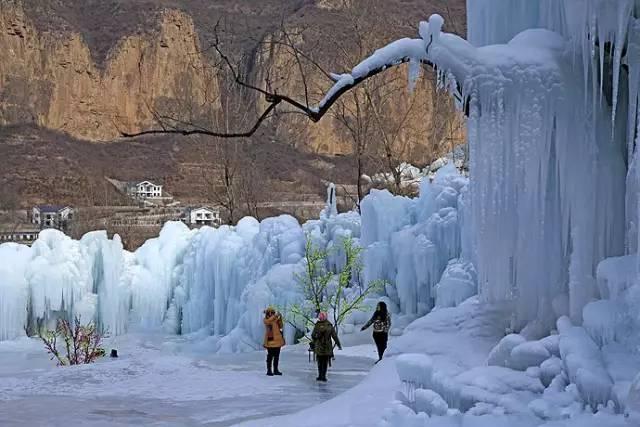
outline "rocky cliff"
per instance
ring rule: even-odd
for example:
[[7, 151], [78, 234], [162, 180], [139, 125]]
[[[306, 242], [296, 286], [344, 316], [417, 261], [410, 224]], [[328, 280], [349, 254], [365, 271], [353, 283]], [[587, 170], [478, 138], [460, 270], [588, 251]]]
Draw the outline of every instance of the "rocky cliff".
[[[97, 141], [109, 141], [118, 138], [120, 131], [132, 132], [155, 126], [158, 114], [179, 115], [180, 119], [210, 126], [221, 95], [219, 79], [211, 65], [217, 60], [206, 48], [214, 27], [223, 18], [230, 29], [229, 36], [242, 39], [244, 43], [228, 44], [234, 49], [244, 51], [237, 54], [259, 85], [268, 76], [281, 80], [280, 90], [299, 96], [303, 96], [301, 76], [297, 67], [292, 66], [291, 52], [274, 41], [282, 27], [300, 35], [301, 47], [314, 51], [317, 63], [328, 67], [347, 66], [358, 59], [357, 51], [344, 55], [344, 49], [356, 50], [341, 38], [354, 38], [349, 32], [352, 25], [344, 9], [353, 3], [337, 0], [212, 2], [214, 7], [200, 1], [145, 1], [131, 5], [121, 0], [94, 1], [90, 0], [54, 0], [44, 7], [38, 0], [0, 0], [0, 50], [4, 53], [0, 66], [0, 123], [7, 125], [28, 123], [64, 132], [75, 138]], [[330, 117], [313, 127], [303, 119], [284, 116], [276, 122], [280, 137], [305, 150], [330, 154], [349, 154], [352, 144], [338, 122]], [[413, 102], [406, 89], [406, 79], [399, 75], [391, 79], [398, 106], [390, 109], [398, 115], [404, 115], [411, 102], [406, 135], [412, 145], [419, 145], [431, 126], [426, 102]], [[402, 8], [394, 10], [389, 4], [378, 8], [377, 13], [415, 14], [414, 24], [421, 15], [436, 11], [438, 3], [424, 5], [425, 11], [417, 13], [409, 1]], [[307, 85], [312, 88], [316, 100], [331, 83], [321, 73], [308, 66]], [[360, 37], [380, 43], [396, 35], [394, 29], [377, 30]], [[419, 85], [417, 96], [428, 100], [430, 96], [428, 85]]]
[[[104, 187], [105, 176], [121, 179], [155, 179], [165, 183], [167, 190], [184, 201], [208, 201], [210, 186], [202, 177], [221, 166], [216, 140], [163, 137], [130, 140], [119, 138], [121, 131], [133, 132], [157, 126], [157, 120], [166, 115], [209, 128], [219, 128], [230, 121], [233, 128], [246, 128], [261, 110], [263, 100], [251, 93], [237, 97], [236, 89], [216, 66], [220, 59], [210, 47], [216, 36], [245, 78], [257, 85], [269, 84], [271, 88], [314, 105], [331, 85], [325, 71], [341, 72], [390, 40], [415, 34], [417, 22], [436, 12], [448, 15], [452, 31], [463, 32], [465, 0], [0, 0], [0, 156], [3, 160], [0, 184], [19, 194], [23, 207], [38, 202], [101, 204], [86, 195]], [[248, 144], [249, 150], [244, 150], [268, 185], [265, 191], [284, 193], [316, 192], [321, 195], [324, 179], [353, 185], [357, 172], [354, 163], [354, 124], [360, 127], [358, 138], [369, 146], [388, 138], [400, 159], [424, 164], [461, 139], [461, 124], [427, 78], [421, 79], [413, 93], [407, 89], [406, 69], [398, 68], [372, 80], [364, 90], [348, 95], [320, 123], [312, 124], [304, 117], [281, 108]], [[387, 154], [368, 153], [366, 173], [376, 173]], [[299, 58], [287, 45], [293, 43], [299, 51]]]
[[89, 47], [80, 34], [70, 31], [65, 33], [40, 31], [26, 14], [21, 5], [4, 2], [0, 3], [0, 51], [4, 52], [0, 67], [0, 120], [2, 124], [17, 124], [32, 123], [43, 127], [62, 131], [76, 138], [98, 141], [111, 140], [118, 137], [119, 130], [133, 131], [154, 125], [153, 111], [160, 110], [168, 104], [185, 103], [181, 108], [191, 110], [197, 115], [205, 115], [216, 106], [206, 98], [215, 99], [218, 90], [216, 80], [207, 75], [202, 56], [198, 54], [199, 44], [192, 19], [180, 11], [167, 10], [159, 16], [158, 31], [153, 34], [131, 35], [123, 38], [111, 49], [103, 70], [93, 60]]

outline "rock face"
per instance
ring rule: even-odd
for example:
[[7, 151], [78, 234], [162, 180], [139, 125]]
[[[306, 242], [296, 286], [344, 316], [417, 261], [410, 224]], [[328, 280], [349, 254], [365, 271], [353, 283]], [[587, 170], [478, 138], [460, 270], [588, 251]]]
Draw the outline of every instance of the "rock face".
[[31, 123], [48, 128], [63, 131], [76, 138], [98, 141], [111, 140], [119, 136], [119, 130], [132, 131], [154, 125], [153, 112], [186, 100], [191, 102], [180, 107], [194, 115], [209, 115], [216, 105], [207, 99], [216, 99], [217, 91], [216, 81], [208, 77], [202, 57], [193, 53], [199, 51], [198, 39], [191, 18], [183, 13], [175, 11], [161, 13], [159, 31], [153, 36], [132, 35], [121, 40], [111, 53], [103, 70], [99, 69], [93, 61], [89, 48], [78, 33], [70, 32], [64, 34], [41, 32], [36, 28], [19, 4], [7, 4], [3, 2], [0, 6], [0, 49], [3, 53], [3, 59], [0, 63], [0, 122], [5, 125]]
[[[198, 15], [178, 1], [158, 1], [160, 7], [152, 17], [157, 23], [141, 32], [133, 28], [108, 49], [103, 62], [97, 63], [88, 36], [72, 26], [50, 29], [39, 26], [20, 0], [3, 0], [0, 4], [0, 52], [4, 53], [0, 66], [0, 125], [29, 124], [64, 132], [75, 138], [93, 141], [110, 141], [119, 137], [120, 131], [133, 132], [152, 127], [157, 124], [157, 115], [165, 115], [200, 124], [211, 124], [220, 108], [219, 101], [224, 94], [223, 86], [213, 71], [211, 54], [202, 53], [203, 39], [194, 22], [198, 22]], [[396, 100], [389, 110], [393, 118], [404, 124], [404, 129], [397, 138], [419, 163], [427, 145], [426, 138], [434, 129], [433, 94], [429, 85], [420, 83], [414, 96], [408, 93], [404, 71], [395, 72], [388, 83]], [[305, 118], [284, 115], [272, 120], [279, 139], [305, 151], [326, 154], [349, 154], [353, 152], [353, 142], [350, 134], [336, 117], [327, 117], [316, 125], [309, 124]], [[275, 71], [292, 72], [280, 85], [282, 91], [303, 97], [301, 77], [292, 66], [290, 54], [274, 43], [267, 53], [249, 52], [247, 67], [257, 82]], [[352, 2], [320, 0], [311, 7], [326, 14], [335, 14]], [[315, 100], [331, 83], [310, 73], [308, 86], [314, 88]], [[73, 0], [52, 0], [52, 4], [74, 7]], [[256, 31], [267, 45], [273, 41], [273, 36]], [[460, 139], [459, 124], [455, 124], [453, 134]], [[300, 13], [293, 18], [304, 21], [304, 13]], [[216, 7], [239, 8], [237, 4]], [[346, 99], [346, 106], [353, 105], [355, 101]], [[119, 0], [109, 0], [118, 8]], [[204, 4], [194, 0], [185, 4]]]

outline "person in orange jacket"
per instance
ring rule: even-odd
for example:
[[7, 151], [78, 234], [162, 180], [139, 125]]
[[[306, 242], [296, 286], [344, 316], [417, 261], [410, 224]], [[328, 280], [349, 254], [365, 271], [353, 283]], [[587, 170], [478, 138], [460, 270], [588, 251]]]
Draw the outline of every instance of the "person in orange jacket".
[[265, 316], [264, 318], [265, 334], [263, 346], [267, 351], [267, 357], [266, 361], [267, 365], [267, 376], [282, 375], [282, 374], [279, 370], [279, 364], [280, 350], [285, 344], [285, 342], [282, 331], [284, 325], [283, 322], [282, 315], [272, 307], [268, 307], [264, 312]]

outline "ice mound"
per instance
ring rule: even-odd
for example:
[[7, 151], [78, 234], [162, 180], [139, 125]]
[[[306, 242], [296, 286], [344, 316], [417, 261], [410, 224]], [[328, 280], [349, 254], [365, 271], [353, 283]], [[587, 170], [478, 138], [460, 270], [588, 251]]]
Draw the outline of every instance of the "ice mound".
[[564, 317], [558, 320], [558, 330], [560, 334], [560, 351], [565, 371], [571, 383], [575, 384], [583, 400], [595, 409], [600, 405], [607, 405], [612, 396], [613, 382], [605, 366], [600, 350], [584, 328], [572, 325], [568, 318]]
[[543, 362], [551, 357], [551, 353], [546, 348], [543, 344], [537, 341], [531, 341], [522, 343], [513, 348], [510, 355], [509, 367], [516, 370], [526, 371], [527, 368], [540, 366]]
[[500, 340], [500, 341], [493, 349], [489, 355], [487, 362], [488, 366], [500, 366], [507, 367], [511, 365], [511, 352], [518, 346], [526, 342], [525, 338], [518, 334], [509, 334]]
[[446, 415], [449, 408], [447, 404], [440, 395], [431, 390], [419, 389], [415, 391], [415, 408], [416, 412], [423, 412], [431, 416], [441, 416]]
[[454, 408], [464, 412], [487, 405], [493, 408], [501, 407], [506, 413], [518, 413], [523, 411], [527, 403], [533, 400], [539, 394], [543, 392], [544, 387], [538, 378], [532, 377], [523, 372], [495, 366], [473, 368], [455, 375], [451, 375], [444, 371], [435, 370], [430, 359], [411, 354], [409, 358], [403, 356], [398, 357], [396, 364], [399, 377], [408, 386], [404, 399], [416, 408], [422, 406], [433, 409], [431, 405], [436, 406], [435, 410], [444, 413], [449, 408]]
[[475, 268], [471, 262], [458, 259], [450, 260], [438, 283], [435, 287], [436, 295], [435, 306], [439, 308], [444, 307], [453, 307], [460, 304], [477, 293], [477, 281]]

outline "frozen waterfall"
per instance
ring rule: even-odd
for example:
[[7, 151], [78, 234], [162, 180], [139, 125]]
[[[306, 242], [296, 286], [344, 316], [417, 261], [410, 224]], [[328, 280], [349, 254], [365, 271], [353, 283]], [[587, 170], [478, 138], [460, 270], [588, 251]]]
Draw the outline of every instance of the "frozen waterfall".
[[553, 330], [557, 317], [567, 314], [575, 322], [581, 322], [584, 307], [592, 300], [606, 297], [598, 287], [596, 273], [599, 263], [608, 258], [620, 256], [637, 248], [637, 216], [636, 137], [639, 71], [638, 60], [638, 21], [634, 17], [634, 1], [583, 0], [559, 1], [546, 0], [484, 1], [469, 1], [469, 42], [449, 34], [434, 35], [441, 23], [421, 25], [421, 35], [432, 39], [425, 57], [439, 66], [442, 78], [455, 83], [469, 105], [468, 134], [470, 157], [469, 218], [472, 223], [471, 250], [477, 272], [480, 295], [490, 301], [510, 300], [514, 303], [513, 329], [520, 330], [531, 321]]
[[[185, 334], [200, 332], [212, 337], [218, 350], [233, 352], [257, 348], [262, 338], [261, 311], [269, 304], [284, 307], [301, 301], [303, 294], [296, 282], [296, 274], [304, 269], [304, 253], [307, 236], [319, 247], [329, 249], [328, 268], [335, 271], [345, 264], [344, 252], [340, 250], [344, 238], [353, 238], [355, 244], [364, 244], [367, 280], [386, 279], [388, 298], [395, 310], [414, 318], [429, 311], [435, 304], [435, 288], [450, 260], [460, 256], [461, 242], [458, 200], [468, 181], [451, 164], [440, 170], [433, 182], [424, 182], [418, 199], [395, 198], [386, 192], [376, 192], [363, 201], [363, 217], [354, 212], [337, 214], [334, 186], [329, 186], [327, 204], [319, 219], [301, 225], [293, 217], [285, 215], [260, 221], [245, 217], [236, 226], [193, 230], [178, 222], [167, 222], [158, 237], [147, 241], [134, 253], [125, 251], [118, 236], [108, 240], [106, 232], [90, 232], [77, 242], [55, 230], [46, 230], [31, 248], [13, 244], [0, 245], [0, 257], [9, 261], [0, 268], [0, 341], [23, 335], [25, 327], [32, 330], [42, 321], [50, 325], [60, 316], [79, 316], [85, 321], [94, 320], [114, 335], [131, 330], [146, 330]], [[470, 276], [441, 299], [451, 301], [450, 293], [475, 291], [475, 283]], [[362, 321], [362, 314], [356, 314], [346, 323]], [[295, 331], [287, 327], [288, 338], [293, 341]], [[406, 237], [412, 240], [410, 245], [403, 244]]]

